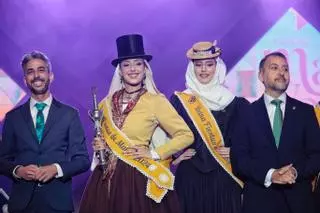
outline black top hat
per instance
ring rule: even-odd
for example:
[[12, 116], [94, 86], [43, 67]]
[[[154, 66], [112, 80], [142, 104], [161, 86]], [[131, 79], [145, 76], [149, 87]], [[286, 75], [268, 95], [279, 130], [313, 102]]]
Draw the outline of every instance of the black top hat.
[[132, 34], [130, 35], [124, 35], [117, 38], [116, 42], [117, 44], [118, 58], [113, 60], [111, 62], [113, 66], [117, 66], [120, 62], [126, 59], [135, 58], [142, 58], [148, 61], [152, 60], [152, 55], [146, 55], [144, 51], [143, 41], [143, 37], [140, 35], [136, 34]]

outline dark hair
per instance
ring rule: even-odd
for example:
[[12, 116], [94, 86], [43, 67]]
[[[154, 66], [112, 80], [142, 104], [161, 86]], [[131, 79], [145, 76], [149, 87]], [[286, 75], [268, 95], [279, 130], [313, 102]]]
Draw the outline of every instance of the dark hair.
[[260, 62], [259, 67], [259, 72], [261, 71], [266, 61], [269, 57], [274, 56], [280, 57], [286, 60], [287, 60], [286, 56], [282, 53], [277, 51], [278, 52], [273, 52], [268, 54], [265, 56], [264, 57]]
[[25, 70], [25, 67], [27, 63], [33, 59], [39, 59], [45, 62], [47, 66], [49, 72], [50, 72], [52, 67], [51, 68], [51, 63], [48, 57], [43, 53], [39, 51], [33, 51], [31, 52], [26, 54], [22, 57], [21, 64], [23, 70]]

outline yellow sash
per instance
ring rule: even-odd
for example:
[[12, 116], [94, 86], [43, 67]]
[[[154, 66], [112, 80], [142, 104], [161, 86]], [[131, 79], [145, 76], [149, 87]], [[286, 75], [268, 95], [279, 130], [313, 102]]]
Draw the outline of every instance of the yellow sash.
[[220, 130], [217, 124], [215, 119], [210, 112], [206, 106], [202, 103], [201, 99], [194, 95], [184, 93], [180, 92], [175, 93], [186, 110], [206, 145], [211, 154], [224, 169], [242, 188], [243, 186], [243, 182], [235, 176], [234, 176], [232, 172], [231, 163], [222, 157], [215, 149], [215, 147], [224, 146], [224, 141]]
[[[312, 187], [313, 191], [314, 191], [317, 185], [320, 184], [319, 181], [320, 183], [320, 171], [317, 176], [316, 176], [312, 182]], [[316, 116], [316, 117], [318, 121], [319, 126], [320, 128], [320, 106], [318, 103], [314, 108], [314, 109]]]
[[168, 168], [170, 163], [170, 159], [160, 162], [145, 158], [138, 158], [134, 159], [133, 157], [124, 155], [123, 152], [127, 150], [134, 145], [126, 135], [117, 128], [112, 119], [111, 112], [107, 109], [111, 109], [109, 103], [105, 100], [99, 105], [102, 111], [104, 116], [102, 122], [102, 134], [104, 139], [114, 154], [120, 159], [129, 165], [135, 168], [148, 178], [147, 189], [145, 194], [156, 202], [160, 203], [162, 199], [166, 194], [168, 190], [173, 190], [174, 180], [174, 176]]
[[320, 127], [320, 105], [318, 105], [320, 104], [316, 105], [314, 109], [316, 114], [316, 116]]

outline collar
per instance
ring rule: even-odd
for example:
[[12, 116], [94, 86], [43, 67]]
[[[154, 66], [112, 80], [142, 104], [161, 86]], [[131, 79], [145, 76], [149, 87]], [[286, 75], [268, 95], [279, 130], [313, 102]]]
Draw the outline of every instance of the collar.
[[[51, 94], [50, 94], [48, 98], [41, 103], [45, 103], [48, 107], [49, 109], [52, 103], [53, 99], [53, 98]], [[30, 107], [32, 108], [34, 107], [36, 103], [40, 103], [40, 102], [31, 97], [30, 100]]]
[[266, 105], [267, 106], [271, 105], [271, 101], [276, 100], [274, 99], [278, 99], [281, 100], [284, 105], [286, 104], [286, 100], [287, 96], [286, 93], [282, 93], [278, 98], [275, 98], [265, 93], [264, 94], [264, 101]]

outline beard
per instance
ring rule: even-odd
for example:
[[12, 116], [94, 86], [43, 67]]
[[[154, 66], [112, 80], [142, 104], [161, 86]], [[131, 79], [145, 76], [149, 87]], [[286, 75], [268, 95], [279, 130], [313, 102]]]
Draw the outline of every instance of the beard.
[[289, 80], [283, 80], [282, 82], [278, 82], [276, 79], [276, 81], [269, 85], [269, 86], [272, 90], [277, 91], [282, 93], [286, 91], [288, 87], [289, 83]]
[[[38, 77], [39, 78], [35, 78], [30, 82], [32, 83], [27, 83], [27, 86], [34, 95], [42, 95], [48, 92], [50, 83], [50, 79], [44, 80], [46, 79], [42, 79]], [[44, 87], [42, 88], [36, 88], [31, 85], [36, 81], [41, 81], [45, 83]]]

